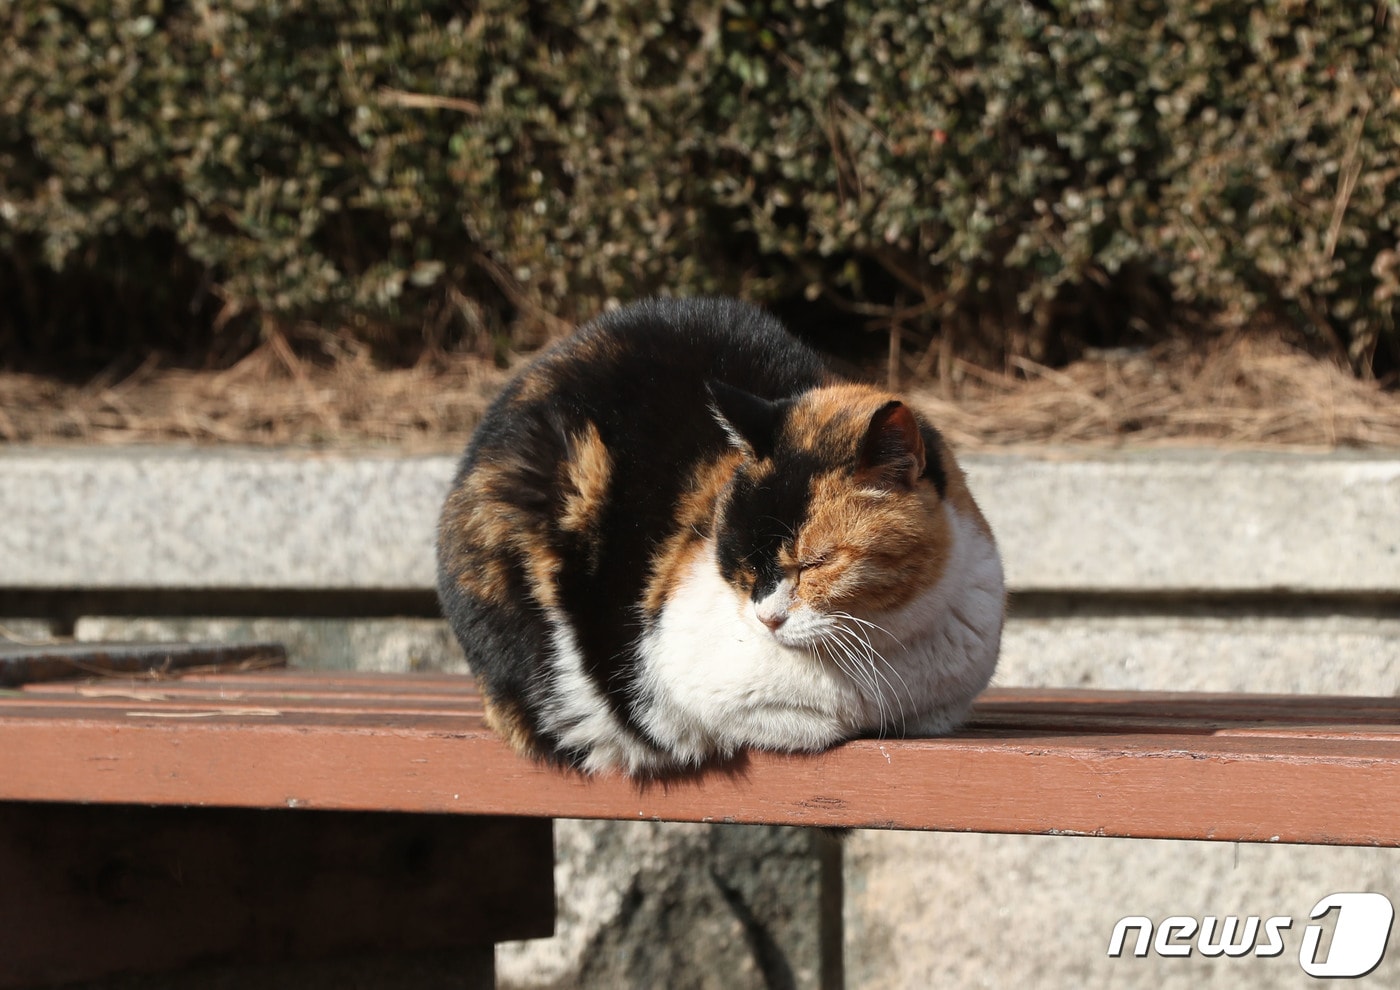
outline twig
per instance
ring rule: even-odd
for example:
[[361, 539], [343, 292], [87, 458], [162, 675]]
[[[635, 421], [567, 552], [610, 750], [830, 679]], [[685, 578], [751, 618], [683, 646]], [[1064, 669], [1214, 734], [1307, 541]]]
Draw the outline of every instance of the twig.
[[1363, 108], [1354, 133], [1345, 153], [1339, 177], [1337, 195], [1325, 240], [1325, 255], [1328, 261], [1332, 260], [1340, 233], [1344, 214], [1354, 191], [1362, 169], [1361, 164], [1356, 161], [1358, 149], [1370, 107]]
[[377, 93], [382, 104], [412, 109], [441, 109], [452, 110], [472, 115], [478, 115], [481, 109], [479, 104], [467, 99], [429, 94], [415, 93], [382, 86]]
[[503, 265], [484, 252], [477, 252], [473, 258], [481, 267], [512, 304], [524, 310], [547, 327], [551, 336], [562, 336], [570, 332], [573, 328], [570, 324], [546, 310], [530, 297], [525, 289]]

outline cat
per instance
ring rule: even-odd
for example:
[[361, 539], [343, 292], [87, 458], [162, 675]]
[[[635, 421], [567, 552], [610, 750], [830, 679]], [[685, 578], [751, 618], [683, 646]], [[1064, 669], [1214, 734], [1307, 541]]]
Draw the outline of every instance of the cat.
[[991, 532], [941, 435], [894, 394], [838, 378], [768, 312], [730, 298], [642, 301], [603, 314], [546, 350], [508, 383], [486, 412], [465, 452], [440, 516], [437, 583], [441, 605], [481, 685], [489, 723], [521, 753], [573, 768], [648, 776], [684, 772], [726, 760], [746, 748], [811, 752], [866, 733], [936, 734], [954, 730], [991, 677], [998, 654], [1005, 604], [1002, 567]]

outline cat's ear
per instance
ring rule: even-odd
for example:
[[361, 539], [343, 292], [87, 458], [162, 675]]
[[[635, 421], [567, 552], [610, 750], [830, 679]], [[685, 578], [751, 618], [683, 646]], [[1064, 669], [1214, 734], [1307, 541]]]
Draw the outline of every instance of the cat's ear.
[[757, 461], [771, 457], [777, 440], [785, 404], [768, 400], [717, 381], [709, 381], [707, 386], [711, 399], [711, 409], [716, 419], [736, 448], [750, 452]]
[[859, 476], [865, 481], [888, 487], [911, 488], [924, 471], [926, 463], [926, 454], [919, 424], [910, 408], [897, 400], [891, 400], [876, 411], [870, 421], [861, 449], [859, 464]]

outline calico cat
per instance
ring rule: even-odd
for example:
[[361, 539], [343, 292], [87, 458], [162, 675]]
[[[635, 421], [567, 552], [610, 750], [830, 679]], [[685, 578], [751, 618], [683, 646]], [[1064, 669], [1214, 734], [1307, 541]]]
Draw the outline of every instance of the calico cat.
[[1004, 610], [1003, 574], [993, 537], [944, 441], [911, 408], [881, 389], [840, 380], [766, 312], [733, 299], [649, 300], [604, 314], [545, 352], [509, 383], [487, 412], [465, 453], [440, 518], [438, 550], [439, 599], [482, 687], [489, 721], [517, 750], [587, 771], [653, 775], [699, 767], [747, 748], [813, 751], [863, 733], [936, 734], [954, 729], [991, 677], [998, 653]]

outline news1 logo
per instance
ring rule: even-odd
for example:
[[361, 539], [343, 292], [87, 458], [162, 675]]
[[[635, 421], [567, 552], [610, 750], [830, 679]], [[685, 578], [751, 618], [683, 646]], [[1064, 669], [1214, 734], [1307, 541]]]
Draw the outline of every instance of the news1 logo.
[[[1170, 916], [1157, 925], [1145, 916], [1128, 916], [1117, 921], [1109, 941], [1108, 956], [1119, 959], [1128, 943], [1128, 932], [1135, 932], [1132, 955], [1144, 958], [1151, 950], [1161, 957], [1187, 957], [1197, 950], [1204, 957], [1280, 956], [1286, 949], [1283, 933], [1293, 928], [1293, 918], [1285, 916], [1237, 918]], [[1337, 912], [1330, 943], [1325, 952], [1319, 950], [1326, 926], [1308, 923], [1304, 930], [1297, 958], [1305, 974], [1318, 978], [1354, 978], [1367, 975], [1379, 965], [1386, 951], [1395, 912], [1387, 896], [1373, 892], [1344, 892], [1327, 895], [1315, 904], [1309, 916], [1315, 921]]]

